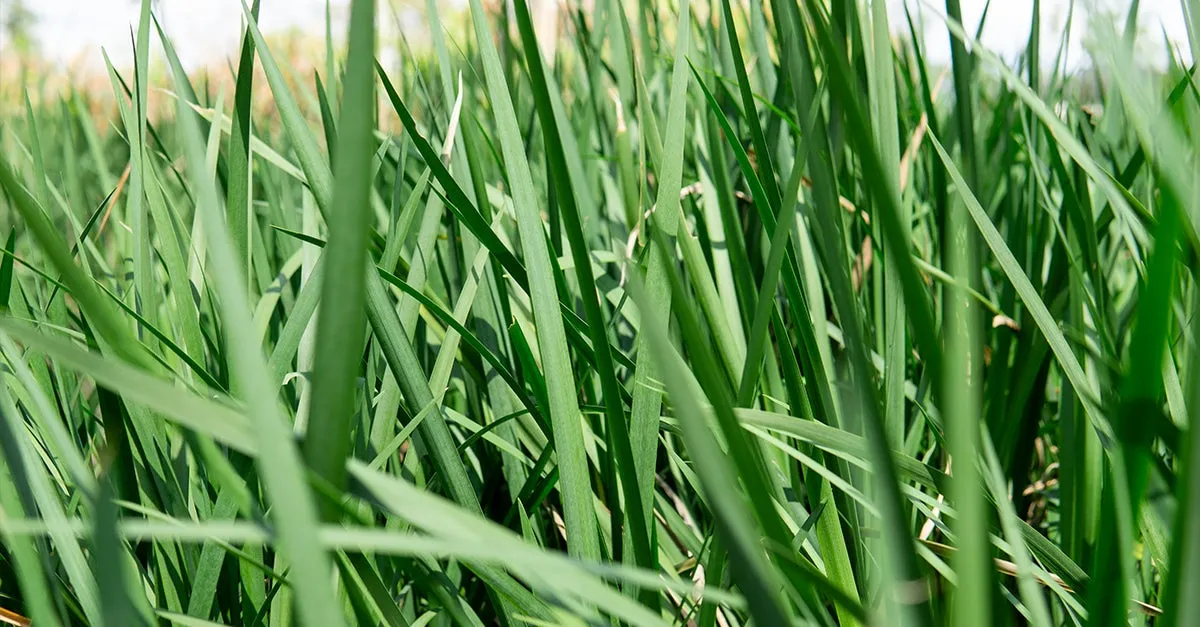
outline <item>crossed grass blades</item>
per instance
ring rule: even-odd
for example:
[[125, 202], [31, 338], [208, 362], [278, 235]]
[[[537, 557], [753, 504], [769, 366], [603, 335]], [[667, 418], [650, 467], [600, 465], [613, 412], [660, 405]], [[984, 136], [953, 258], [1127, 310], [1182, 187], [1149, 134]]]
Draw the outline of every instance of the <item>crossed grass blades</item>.
[[257, 28], [258, 3], [245, 7], [245, 35], [228, 88], [185, 73], [146, 0], [133, 38], [134, 68], [107, 67], [112, 115], [97, 119], [96, 93], [47, 91], [29, 74], [0, 119], [0, 360], [0, 621], [17, 625], [367, 625], [1196, 624], [1200, 619], [1200, 484], [1196, 326], [1199, 231], [1194, 147], [1200, 97], [1188, 67], [1148, 71], [1133, 53], [1137, 3], [1119, 31], [1098, 20], [1093, 70], [1069, 71], [1064, 49], [1042, 50], [1038, 2], [1021, 58], [999, 60], [959, 26], [958, 0], [924, 13], [954, 41], [949, 67], [926, 62], [914, 15], [894, 26], [883, 2], [567, 2], [549, 31], [523, 0], [488, 6], [472, 0], [460, 17], [427, 1], [429, 45], [379, 57], [377, 25], [394, 15], [369, 0], [352, 1], [344, 52], [328, 26], [312, 72], [277, 56]]

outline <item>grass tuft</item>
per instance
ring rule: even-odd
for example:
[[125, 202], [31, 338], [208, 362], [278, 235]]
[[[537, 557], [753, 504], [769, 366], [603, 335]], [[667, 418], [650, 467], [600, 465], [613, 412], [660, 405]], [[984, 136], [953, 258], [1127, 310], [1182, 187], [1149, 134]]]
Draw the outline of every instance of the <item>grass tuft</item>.
[[387, 3], [353, 0], [342, 51], [330, 15], [314, 49], [288, 50], [259, 31], [260, 3], [244, 4], [245, 33], [229, 82], [186, 75], [148, 0], [131, 37], [133, 68], [104, 64], [109, 93], [46, 90], [37, 58], [24, 59], [18, 92], [0, 91], [0, 623], [20, 625], [671, 625], [1196, 624], [1200, 541], [1193, 522], [1200, 502], [1197, 322], [1200, 235], [1193, 128], [1200, 122], [1200, 93], [1181, 59], [1159, 70], [1141, 62], [1132, 8], [1124, 32], [1097, 18], [1089, 61], [1068, 72], [1064, 50], [1041, 49], [1043, 6], [1036, 2], [1025, 53], [1004, 61], [962, 27], [958, 0], [921, 11], [953, 44], [945, 67], [931, 61], [912, 13], [899, 21], [882, 0], [865, 1], [494, 3], [472, 0], [459, 11], [426, 2], [426, 37], [389, 36]]

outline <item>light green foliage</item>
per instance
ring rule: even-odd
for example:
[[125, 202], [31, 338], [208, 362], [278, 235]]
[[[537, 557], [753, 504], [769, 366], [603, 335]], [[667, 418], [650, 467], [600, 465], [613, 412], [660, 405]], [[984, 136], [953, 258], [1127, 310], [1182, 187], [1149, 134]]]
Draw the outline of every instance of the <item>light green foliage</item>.
[[[353, 0], [344, 41], [327, 24], [321, 49], [299, 66], [257, 28], [259, 2], [244, 6], [246, 25], [231, 90], [185, 72], [146, 0], [132, 37], [134, 68], [106, 67], [108, 111], [92, 93], [45, 94], [34, 75], [0, 121], [0, 617], [48, 625], [683, 625], [1198, 624], [1200, 438], [1190, 424], [1199, 413], [1200, 203], [1195, 139], [1200, 93], [1186, 67], [1141, 67], [1130, 36], [1098, 22], [1096, 71], [1065, 72], [1064, 52], [1040, 49], [1041, 3], [1035, 3], [1028, 48], [1015, 65], [981, 48], [968, 31], [930, 7], [925, 26], [955, 41], [947, 67], [928, 63], [914, 19], [898, 20], [883, 1], [569, 1], [547, 22], [544, 2], [426, 4], [429, 50], [384, 39], [387, 2]], [[395, 67], [380, 53], [398, 44]]]

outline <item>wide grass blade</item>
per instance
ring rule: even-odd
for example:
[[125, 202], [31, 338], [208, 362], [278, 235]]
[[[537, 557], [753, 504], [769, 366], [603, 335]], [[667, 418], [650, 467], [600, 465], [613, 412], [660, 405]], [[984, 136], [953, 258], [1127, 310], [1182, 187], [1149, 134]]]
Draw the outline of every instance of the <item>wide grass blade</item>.
[[[349, 453], [356, 412], [356, 381], [364, 345], [366, 286], [366, 277], [369, 271], [367, 247], [370, 224], [370, 168], [374, 103], [375, 3], [371, 0], [356, 0], [352, 5], [349, 35], [350, 47], [345, 80], [345, 102], [342, 106], [334, 183], [333, 211], [329, 216], [329, 243], [325, 250], [325, 274], [337, 280], [324, 280], [318, 311], [314, 378], [304, 456], [310, 467], [336, 491], [345, 489], [345, 463]], [[327, 503], [322, 505], [323, 516], [327, 519], [335, 514], [336, 506]]]

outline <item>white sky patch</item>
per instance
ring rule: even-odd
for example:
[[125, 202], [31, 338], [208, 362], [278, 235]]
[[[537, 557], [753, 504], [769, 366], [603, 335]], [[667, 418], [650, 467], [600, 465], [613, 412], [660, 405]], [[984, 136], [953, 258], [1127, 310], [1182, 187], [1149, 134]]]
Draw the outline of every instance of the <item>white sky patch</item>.
[[[1067, 67], [1077, 68], [1085, 64], [1087, 57], [1083, 44], [1092, 7], [1097, 8], [1096, 14], [1115, 16], [1122, 25], [1129, 6], [1129, 0], [1077, 0], [1074, 5], [1068, 0], [1041, 0], [1041, 19], [1040, 55], [1044, 64], [1052, 62], [1066, 36]], [[1187, 31], [1179, 0], [1142, 0], [1138, 16], [1138, 44], [1136, 50], [1144, 63], [1161, 66], [1166, 62], [1168, 52], [1179, 55], [1187, 63], [1192, 58], [1187, 43]], [[1012, 62], [1027, 48], [1034, 0], [993, 0], [987, 10], [986, 21], [981, 40], [985, 47]], [[907, 3], [919, 27], [918, 13], [924, 18], [924, 52], [932, 62], [947, 62], [950, 56], [950, 44], [944, 23], [933, 11], [944, 13], [944, 0], [888, 0], [892, 30], [908, 32], [903, 7]], [[987, 2], [983, 0], [961, 0], [964, 25], [971, 34], [975, 33]], [[1069, 18], [1071, 32], [1065, 33]]]
[[[85, 66], [102, 62], [99, 52], [103, 47], [118, 67], [131, 64], [131, 32], [136, 28], [140, 0], [25, 0], [38, 17], [36, 32], [41, 51], [48, 58], [67, 66], [80, 60]], [[185, 65], [192, 69], [210, 63], [222, 63], [236, 53], [242, 21], [241, 0], [158, 0], [156, 11]], [[1187, 50], [1186, 28], [1178, 0], [1142, 0], [1139, 23], [1141, 35], [1138, 51], [1145, 62], [1162, 65], [1167, 53], [1163, 32], [1187, 61], [1191, 56]], [[1033, 0], [992, 0], [982, 38], [984, 45], [1010, 61], [1015, 59], [1027, 44]], [[266, 32], [298, 29], [319, 35], [324, 29], [326, 0], [262, 0], [261, 27]], [[1061, 45], [1070, 0], [1042, 0], [1042, 57], [1048, 62]], [[1086, 59], [1081, 43], [1086, 24], [1084, 7], [1100, 5], [1123, 15], [1129, 0], [1081, 0], [1076, 3], [1074, 21], [1067, 51], [1069, 67], [1079, 67]], [[942, 64], [949, 59], [949, 41], [941, 21], [925, 12], [923, 45], [929, 61]], [[887, 0], [892, 28], [898, 32], [908, 32], [902, 8], [906, 2], [917, 17], [923, 5], [922, 0]], [[965, 25], [974, 33], [985, 5], [985, 0], [961, 0]], [[405, 24], [419, 29], [425, 27], [419, 15], [423, 2], [402, 2]], [[347, 0], [331, 0], [334, 15], [344, 16]], [[465, 0], [439, 0], [439, 4], [463, 8]], [[551, 0], [529, 0], [535, 10]], [[381, 20], [381, 29], [394, 25], [390, 16]], [[12, 0], [0, 0], [0, 15]], [[338, 20], [334, 31], [338, 36], [345, 22]], [[935, 0], [932, 5], [941, 10], [944, 0]]]
[[[132, 65], [132, 42], [136, 32], [140, 10], [140, 0], [27, 0], [26, 5], [37, 15], [36, 36], [41, 53], [47, 58], [64, 65], [80, 62], [87, 66], [103, 62], [99, 52], [103, 49], [117, 66]], [[158, 0], [155, 13], [184, 64], [190, 69], [213, 63], [221, 63], [236, 53], [242, 32], [243, 16], [241, 0]], [[297, 29], [317, 34], [324, 33], [326, 0], [261, 0], [260, 28], [266, 33]], [[333, 0], [334, 12], [348, 3], [344, 0]], [[151, 41], [158, 39], [152, 29]], [[0, 0], [1, 6], [11, 0]]]

